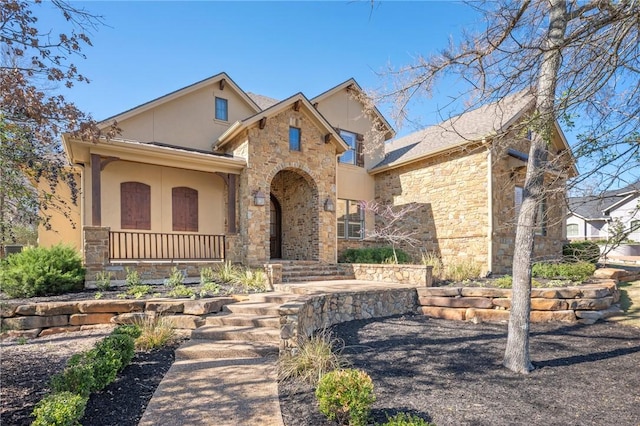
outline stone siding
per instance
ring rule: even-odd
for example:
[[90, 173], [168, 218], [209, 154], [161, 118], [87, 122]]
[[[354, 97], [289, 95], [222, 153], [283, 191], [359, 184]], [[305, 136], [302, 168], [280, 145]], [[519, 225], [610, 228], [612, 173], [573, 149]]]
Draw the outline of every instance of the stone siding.
[[[239, 233], [243, 250], [243, 264], [259, 266], [270, 259], [270, 213], [269, 198], [272, 192], [282, 207], [283, 251], [283, 257], [300, 260], [315, 260], [333, 264], [336, 259], [336, 213], [324, 210], [325, 200], [329, 198], [336, 205], [336, 147], [332, 144], [325, 144], [323, 132], [302, 109], [298, 112], [288, 109], [267, 119], [265, 127], [261, 129], [257, 126], [238, 136], [227, 145], [227, 152], [247, 158], [248, 165], [240, 175], [239, 196]], [[301, 151], [290, 151], [289, 146], [289, 126], [301, 128]], [[265, 194], [266, 202], [264, 206], [255, 206], [253, 202], [254, 193], [259, 190]]]
[[418, 210], [402, 221], [402, 226], [415, 232], [414, 238], [420, 240], [420, 245], [415, 247], [406, 245], [401, 247], [416, 259], [420, 259], [421, 251], [433, 252], [440, 257], [445, 265], [468, 261], [474, 263], [486, 272], [488, 267], [488, 163], [486, 148], [476, 147], [427, 159], [376, 174], [376, 201], [385, 204], [403, 205], [413, 203], [419, 206]]
[[354, 278], [358, 280], [369, 281], [408, 284], [419, 286], [431, 287], [433, 282], [432, 275], [432, 266], [414, 265], [374, 264], [338, 264], [345, 272], [353, 274]]
[[301, 296], [300, 300], [282, 305], [279, 310], [281, 331], [280, 353], [287, 353], [297, 346], [300, 341], [311, 336], [314, 332], [336, 324], [352, 320], [376, 318], [415, 312], [417, 305], [417, 296], [415, 288], [404, 288], [389, 290], [373, 290], [358, 292], [342, 292], [317, 295]]
[[[614, 280], [597, 280], [592, 283], [579, 286], [554, 288], [532, 288], [530, 322], [547, 322], [551, 321], [578, 322], [591, 324], [600, 319], [620, 313], [619, 307], [612, 305], [619, 301], [620, 293]], [[419, 297], [419, 312], [429, 317], [465, 321], [509, 321], [511, 301], [511, 289], [462, 287], [432, 287], [417, 289]]]
[[13, 305], [9, 302], [3, 308], [1, 312], [2, 320], [1, 324], [3, 332], [1, 337], [17, 337], [22, 336], [31, 338], [45, 336], [58, 333], [69, 332], [130, 323], [143, 318], [160, 314], [169, 318], [176, 329], [194, 329], [204, 324], [207, 315], [221, 311], [225, 305], [236, 303], [237, 299], [230, 297], [218, 297], [196, 300], [187, 299], [125, 300], [96, 300], [32, 303]]

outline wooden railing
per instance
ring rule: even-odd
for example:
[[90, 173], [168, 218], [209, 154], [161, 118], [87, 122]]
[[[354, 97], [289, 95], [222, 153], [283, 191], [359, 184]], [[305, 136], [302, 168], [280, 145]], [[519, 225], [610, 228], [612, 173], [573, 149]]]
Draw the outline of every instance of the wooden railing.
[[111, 260], [225, 260], [225, 235], [184, 234], [160, 233], [115, 231], [109, 231], [109, 251]]

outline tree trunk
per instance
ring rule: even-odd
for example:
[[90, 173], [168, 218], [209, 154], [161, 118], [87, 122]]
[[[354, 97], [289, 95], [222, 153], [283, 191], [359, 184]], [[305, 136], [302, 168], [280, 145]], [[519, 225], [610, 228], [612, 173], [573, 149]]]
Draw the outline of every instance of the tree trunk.
[[541, 65], [536, 96], [536, 109], [539, 119], [536, 124], [531, 142], [523, 191], [523, 199], [518, 217], [514, 250], [513, 273], [513, 289], [507, 343], [503, 363], [505, 367], [513, 371], [524, 374], [528, 373], [534, 368], [530, 360], [529, 347], [529, 340], [531, 296], [531, 260], [534, 247], [535, 225], [537, 207], [545, 194], [544, 177], [547, 154], [547, 144], [550, 140], [555, 119], [554, 106], [557, 77], [561, 62], [561, 44], [564, 38], [567, 22], [567, 7], [566, 0], [550, 0], [549, 23], [546, 48]]

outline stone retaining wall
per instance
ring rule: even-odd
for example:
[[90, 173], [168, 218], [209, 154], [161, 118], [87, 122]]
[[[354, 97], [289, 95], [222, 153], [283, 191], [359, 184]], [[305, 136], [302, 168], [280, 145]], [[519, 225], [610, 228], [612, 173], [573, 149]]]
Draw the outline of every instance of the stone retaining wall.
[[194, 329], [204, 324], [206, 315], [213, 313], [220, 312], [225, 305], [235, 303], [237, 299], [230, 297], [218, 297], [197, 300], [185, 299], [115, 300], [95, 300], [60, 302], [31, 303], [18, 305], [2, 304], [1, 315], [2, 337], [21, 337], [34, 338], [59, 333], [113, 326], [117, 324], [126, 324], [151, 315], [166, 315], [177, 329]]
[[[619, 313], [620, 309], [612, 305], [619, 301], [620, 294], [615, 280], [600, 280], [596, 282], [579, 286], [552, 288], [532, 288], [531, 313], [531, 322], [547, 322], [551, 321], [578, 322], [591, 324], [600, 319]], [[508, 321], [511, 301], [511, 289], [467, 287], [433, 287], [417, 289], [419, 297], [419, 312], [429, 317], [456, 320], [480, 322], [485, 321]]]
[[430, 287], [432, 286], [432, 266], [401, 264], [337, 264], [347, 272], [352, 272], [356, 280], [396, 283]]
[[417, 294], [415, 288], [403, 288], [405, 289], [381, 290], [372, 290], [357, 292], [340, 292], [303, 296], [297, 301], [284, 304], [279, 309], [281, 332], [280, 353], [290, 352], [292, 348], [297, 347], [300, 340], [311, 336], [315, 331], [329, 327], [335, 324], [358, 319], [368, 319], [415, 312], [417, 305]]

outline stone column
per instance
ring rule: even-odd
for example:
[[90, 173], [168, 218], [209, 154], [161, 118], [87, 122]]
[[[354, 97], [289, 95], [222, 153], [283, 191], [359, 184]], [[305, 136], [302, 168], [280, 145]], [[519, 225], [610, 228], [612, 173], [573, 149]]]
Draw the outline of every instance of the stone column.
[[86, 276], [85, 280], [94, 280], [96, 273], [104, 270], [110, 263], [109, 254], [109, 227], [99, 227], [85, 226], [83, 229], [83, 238], [84, 250], [83, 252], [86, 271]]

